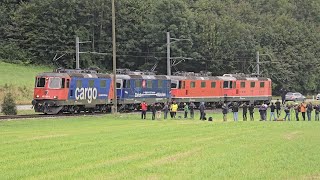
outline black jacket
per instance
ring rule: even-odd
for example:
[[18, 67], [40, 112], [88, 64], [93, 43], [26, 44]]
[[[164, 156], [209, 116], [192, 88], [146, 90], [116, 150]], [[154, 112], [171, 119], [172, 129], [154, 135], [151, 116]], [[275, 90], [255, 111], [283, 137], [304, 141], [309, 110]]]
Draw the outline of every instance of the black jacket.
[[238, 108], [239, 110], [238, 105], [234, 104], [236, 105], [233, 105], [232, 110], [232, 112], [238, 112]]
[[249, 111], [250, 113], [254, 113], [254, 106], [249, 106]]

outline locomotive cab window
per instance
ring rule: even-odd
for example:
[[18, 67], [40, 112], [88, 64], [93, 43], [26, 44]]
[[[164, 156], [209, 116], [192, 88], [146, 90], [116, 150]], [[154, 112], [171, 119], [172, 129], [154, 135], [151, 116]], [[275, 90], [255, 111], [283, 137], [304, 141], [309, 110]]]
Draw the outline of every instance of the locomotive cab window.
[[37, 78], [36, 83], [36, 87], [45, 87], [45, 82], [46, 84], [45, 78]]
[[129, 79], [125, 80], [124, 79], [123, 84], [124, 88], [131, 88], [131, 84]]
[[224, 81], [223, 84], [223, 88], [229, 88], [229, 82], [228, 81]]
[[54, 89], [60, 89], [61, 88], [61, 84], [62, 82], [61, 78], [55, 77], [53, 77], [49, 79], [49, 88]]
[[121, 79], [117, 79], [116, 82], [116, 87], [117, 89], [121, 89], [122, 87], [122, 80]]
[[177, 89], [178, 87], [178, 81], [176, 80], [172, 80], [171, 83], [171, 88], [173, 89]]
[[179, 81], [179, 89], [185, 89], [185, 81]]
[[232, 88], [233, 86], [233, 82], [231, 81], [224, 81], [223, 84], [223, 88], [228, 89], [228, 88]]
[[230, 81], [224, 81], [223, 84], [223, 88], [226, 89], [236, 88], [236, 82]]
[[67, 79], [66, 88], [69, 88], [70, 86], [70, 79]]
[[62, 78], [62, 81], [61, 88], [65, 88], [65, 78]]
[[260, 82], [260, 88], [264, 88], [265, 86], [265, 82]]

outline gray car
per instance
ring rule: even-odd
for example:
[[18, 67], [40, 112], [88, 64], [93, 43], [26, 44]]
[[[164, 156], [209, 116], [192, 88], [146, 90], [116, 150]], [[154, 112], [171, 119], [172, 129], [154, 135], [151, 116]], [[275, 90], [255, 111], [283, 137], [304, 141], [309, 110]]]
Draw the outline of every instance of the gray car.
[[288, 101], [303, 101], [307, 98], [306, 97], [302, 95], [303, 94], [297, 92], [293, 93], [292, 92], [288, 92], [285, 96], [285, 100]]

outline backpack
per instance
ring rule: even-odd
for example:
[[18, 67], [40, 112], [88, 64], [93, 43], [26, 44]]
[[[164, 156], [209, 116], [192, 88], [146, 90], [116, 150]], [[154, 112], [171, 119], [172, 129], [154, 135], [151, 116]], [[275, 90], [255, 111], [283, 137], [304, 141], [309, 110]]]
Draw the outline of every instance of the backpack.
[[213, 121], [213, 119], [214, 118], [210, 117], [209, 116], [208, 121]]

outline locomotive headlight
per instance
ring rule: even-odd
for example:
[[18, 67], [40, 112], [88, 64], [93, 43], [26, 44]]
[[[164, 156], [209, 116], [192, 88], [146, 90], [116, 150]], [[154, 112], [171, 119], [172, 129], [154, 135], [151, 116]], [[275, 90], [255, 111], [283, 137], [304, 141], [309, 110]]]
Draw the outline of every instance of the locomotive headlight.
[[41, 96], [37, 95], [36, 94], [36, 98], [39, 98]]
[[55, 99], [56, 99], [59, 97], [57, 96], [52, 97]]

